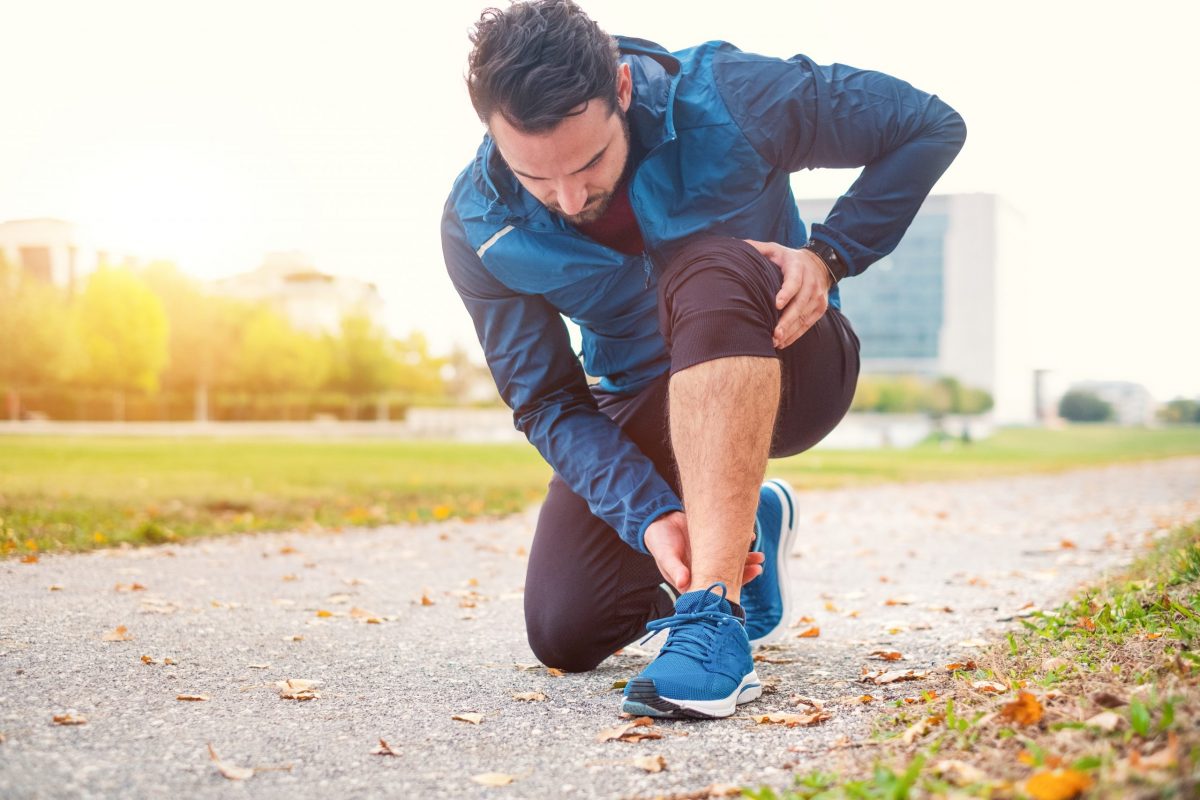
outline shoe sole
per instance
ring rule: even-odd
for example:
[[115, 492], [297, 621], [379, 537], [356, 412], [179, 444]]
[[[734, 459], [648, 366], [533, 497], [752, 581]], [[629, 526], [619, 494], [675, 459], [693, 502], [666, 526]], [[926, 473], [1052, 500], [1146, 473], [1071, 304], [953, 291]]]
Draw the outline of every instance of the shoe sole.
[[715, 719], [729, 717], [735, 712], [738, 705], [750, 702], [760, 697], [763, 690], [755, 670], [751, 670], [742, 680], [737, 689], [728, 697], [709, 700], [672, 699], [658, 694], [654, 681], [650, 678], [636, 678], [629, 682], [628, 692], [622, 706], [622, 711], [637, 716], [648, 716], [662, 718], [695, 719]]
[[786, 483], [777, 479], [772, 479], [763, 483], [777, 495], [788, 523], [776, 552], [775, 571], [782, 601], [782, 611], [779, 623], [764, 635], [750, 641], [751, 647], [770, 644], [784, 637], [792, 611], [792, 604], [790, 594], [790, 579], [788, 563], [798, 530], [797, 497], [791, 487]]

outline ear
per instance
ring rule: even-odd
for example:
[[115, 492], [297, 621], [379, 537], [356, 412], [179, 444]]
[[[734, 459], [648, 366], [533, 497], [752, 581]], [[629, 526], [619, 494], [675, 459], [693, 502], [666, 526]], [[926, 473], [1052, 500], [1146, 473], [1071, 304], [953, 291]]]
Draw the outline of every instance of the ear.
[[618, 102], [622, 112], [627, 112], [631, 104], [632, 96], [632, 80], [630, 67], [628, 63], [622, 63], [618, 65], [617, 78], [617, 94]]

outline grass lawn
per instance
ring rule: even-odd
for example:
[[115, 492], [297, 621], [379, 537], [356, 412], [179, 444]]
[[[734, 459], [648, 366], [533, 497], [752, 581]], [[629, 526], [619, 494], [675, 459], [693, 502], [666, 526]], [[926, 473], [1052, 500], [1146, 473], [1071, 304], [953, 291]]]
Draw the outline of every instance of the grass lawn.
[[[122, 543], [159, 543], [199, 535], [260, 530], [331, 528], [502, 514], [519, 510], [542, 497], [551, 472], [531, 446], [381, 441], [316, 441], [219, 439], [0, 436], [0, 552], [31, 556], [41, 550], [81, 550]], [[979, 443], [931, 442], [906, 450], [814, 451], [771, 463], [770, 474], [790, 479], [800, 490], [883, 482], [977, 478], [1200, 453], [1200, 427], [1148, 430], [1079, 426], [1060, 431], [1011, 429]]]
[[848, 770], [797, 774], [795, 789], [779, 794], [769, 789], [746, 790], [756, 800], [850, 800], [854, 798], [1032, 798], [1036, 800], [1069, 800], [1073, 798], [1195, 798], [1200, 794], [1200, 541], [1200, 520], [1174, 530], [1124, 573], [1085, 590], [1054, 611], [1038, 611], [1023, 621], [1022, 630], [982, 652], [976, 660], [931, 670], [914, 705], [899, 700], [881, 715], [874, 741]]

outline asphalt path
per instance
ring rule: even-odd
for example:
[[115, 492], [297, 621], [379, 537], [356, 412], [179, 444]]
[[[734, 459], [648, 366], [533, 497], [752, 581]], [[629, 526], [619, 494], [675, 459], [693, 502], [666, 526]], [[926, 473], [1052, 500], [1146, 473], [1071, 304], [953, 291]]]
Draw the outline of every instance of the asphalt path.
[[[591, 673], [556, 675], [537, 664], [525, 641], [522, 614], [524, 570], [536, 510], [502, 520], [310, 533], [258, 534], [142, 549], [42, 556], [37, 563], [0, 563], [0, 798], [250, 797], [255, 798], [483, 797], [487, 798], [703, 796], [706, 789], [728, 785], [788, 787], [795, 772], [835, 767], [848, 749], [863, 744], [890, 701], [920, 693], [920, 682], [864, 684], [863, 670], [924, 670], [972, 657], [983, 640], [999, 640], [1017, 617], [1065, 598], [1078, 584], [1127, 563], [1172, 525], [1200, 517], [1200, 459], [1187, 458], [1051, 475], [801, 492], [801, 535], [790, 567], [799, 625], [782, 645], [760, 653], [759, 673], [773, 690], [728, 721], [660, 723], [631, 731], [660, 738], [598, 741], [602, 732], [622, 724], [618, 682], [637, 674], [659, 642], [627, 648]], [[761, 725], [751, 714], [810, 714], [814, 708], [798, 698], [818, 701], [830, 718], [810, 726]], [[869, 654], [892, 649], [904, 660], [883, 663]], [[85, 724], [57, 724], [65, 714]], [[375, 754], [384, 739], [393, 755]], [[293, 700], [278, 687], [289, 679]]]

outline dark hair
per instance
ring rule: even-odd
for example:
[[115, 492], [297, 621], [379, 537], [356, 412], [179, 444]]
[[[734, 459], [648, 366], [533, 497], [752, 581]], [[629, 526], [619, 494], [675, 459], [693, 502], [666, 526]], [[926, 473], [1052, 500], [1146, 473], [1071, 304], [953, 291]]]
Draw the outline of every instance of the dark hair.
[[550, 130], [565, 118], [581, 112], [576, 107], [596, 98], [605, 101], [612, 112], [618, 109], [616, 82], [618, 52], [615, 40], [601, 29], [571, 0], [537, 0], [512, 4], [505, 12], [492, 7], [483, 12], [470, 37], [473, 47], [469, 57], [468, 88], [473, 106], [485, 125], [497, 111], [514, 127], [529, 134]]

